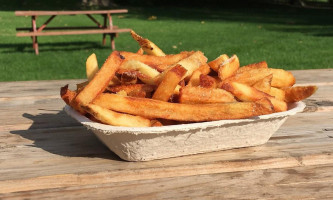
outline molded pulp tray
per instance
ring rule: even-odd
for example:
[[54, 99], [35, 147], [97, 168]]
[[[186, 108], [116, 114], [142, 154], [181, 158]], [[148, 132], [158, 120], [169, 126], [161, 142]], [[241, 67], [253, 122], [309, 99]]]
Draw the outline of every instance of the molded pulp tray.
[[81, 115], [70, 107], [66, 105], [64, 109], [66, 113], [74, 118], [89, 129], [91, 129], [94, 133], [107, 147], [121, 158], [128, 161], [144, 161], [195, 154], [236, 148], [260, 145], [266, 143], [269, 139], [279, 128], [285, 121], [290, 116], [302, 111], [305, 107], [304, 102], [298, 102], [290, 105], [288, 111], [259, 116], [248, 119], [232, 120], [223, 120], [188, 124], [157, 127], [131, 128], [133, 127], [119, 127], [102, 124], [92, 121]]

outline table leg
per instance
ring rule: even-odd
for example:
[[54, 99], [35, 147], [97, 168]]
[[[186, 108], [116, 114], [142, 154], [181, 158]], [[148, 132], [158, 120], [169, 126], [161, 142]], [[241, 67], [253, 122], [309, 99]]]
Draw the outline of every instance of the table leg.
[[115, 50], [115, 42], [114, 37], [115, 39], [115, 34], [111, 33], [110, 35], [111, 45], [112, 50]]
[[[37, 55], [39, 54], [38, 45], [37, 36], [32, 36], [33, 46], [33, 47], [35, 50], [35, 54]], [[32, 16], [32, 24], [33, 32], [37, 33], [35, 32], [37, 32], [36, 20], [36, 16]]]
[[[107, 15], [105, 14], [102, 16], [104, 17], [104, 21], [103, 28], [106, 29], [107, 27]], [[106, 35], [104, 32], [103, 37], [102, 44], [105, 45], [106, 43]]]

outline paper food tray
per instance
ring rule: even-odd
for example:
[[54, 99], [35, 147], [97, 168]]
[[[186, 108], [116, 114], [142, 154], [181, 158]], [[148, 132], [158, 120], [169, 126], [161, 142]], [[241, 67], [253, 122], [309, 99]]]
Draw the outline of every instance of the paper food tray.
[[93, 131], [94, 133], [107, 147], [121, 158], [128, 161], [144, 161], [181, 156], [202, 153], [217, 151], [235, 148], [254, 146], [266, 143], [269, 139], [279, 128], [285, 121], [290, 116], [302, 111], [305, 107], [304, 102], [298, 102], [290, 105], [288, 111], [259, 116], [248, 119], [232, 120], [223, 120], [188, 124], [157, 127], [131, 128], [133, 127], [119, 127], [98, 123], [90, 120], [84, 116], [80, 115], [77, 111], [66, 105], [64, 108], [65, 112], [89, 129]]

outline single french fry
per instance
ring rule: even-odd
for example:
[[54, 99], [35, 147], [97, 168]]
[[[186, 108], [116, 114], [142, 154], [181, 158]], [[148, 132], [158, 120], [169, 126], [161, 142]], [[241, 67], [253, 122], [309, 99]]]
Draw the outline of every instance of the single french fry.
[[193, 86], [199, 86], [200, 82], [200, 76], [201, 74], [205, 75], [209, 74], [211, 70], [210, 69], [209, 65], [206, 63], [202, 65], [197, 69], [193, 72], [187, 84], [187, 85], [195, 87]]
[[70, 106], [83, 115], [86, 113], [81, 107], [77, 106], [74, 100], [77, 95], [77, 92], [73, 91], [68, 89], [68, 84], [63, 87], [61, 87], [60, 91], [60, 95], [63, 100], [66, 104]]
[[181, 52], [178, 54], [169, 54], [165, 56], [144, 55], [142, 55], [130, 52], [122, 51], [119, 53], [124, 57], [126, 61], [129, 60], [136, 60], [141, 62], [155, 69], [160, 72], [164, 71], [166, 69], [170, 66], [175, 64], [181, 60], [193, 54], [195, 52], [189, 52], [185, 51]]
[[238, 57], [235, 55], [232, 56], [232, 57], [226, 60], [221, 64], [219, 65], [218, 70], [218, 75], [219, 77], [222, 81], [234, 75], [238, 69], [240, 65]]
[[251, 101], [251, 102], [259, 100], [263, 98], [266, 98], [270, 100], [273, 105], [276, 112], [280, 112], [285, 111], [287, 110], [287, 106], [286, 102], [276, 99], [275, 98], [271, 96], [252, 87], [245, 84], [234, 82], [227, 82], [222, 85], [222, 89], [224, 89], [230, 92], [241, 101]]
[[174, 92], [176, 87], [180, 81], [184, 78], [187, 71], [185, 68], [180, 65], [176, 65], [166, 73], [161, 82], [158, 86], [152, 97], [152, 99], [154, 99], [164, 101], [168, 101]]
[[243, 73], [245, 71], [253, 69], [264, 68], [268, 68], [267, 62], [265, 61], [260, 61], [262, 62], [254, 63], [244, 66], [240, 67], [237, 71], [237, 73]]
[[229, 92], [225, 90], [217, 88], [212, 88], [194, 87], [186, 86], [180, 89], [179, 101], [180, 103], [193, 104], [200, 104], [215, 103], [219, 103], [236, 102], [236, 101], [233, 95]]
[[119, 70], [117, 71], [117, 75], [119, 78], [120, 84], [136, 84], [138, 80], [138, 75], [137, 71], [133, 70], [125, 70], [121, 71]]
[[229, 59], [228, 55], [224, 54], [221, 55], [214, 60], [209, 62], [208, 61], [208, 65], [210, 66], [210, 68], [217, 72], [219, 68], [220, 65], [225, 61]]
[[71, 103], [77, 94], [76, 92], [68, 89], [68, 84], [66, 85], [62, 87], [61, 87], [60, 91], [60, 95], [63, 100], [67, 105], [71, 106]]
[[[187, 71], [185, 75], [184, 74], [185, 81], [187, 78], [189, 79], [193, 72], [194, 71], [200, 67], [202, 65], [207, 62], [207, 59], [202, 52], [198, 51], [196, 51], [196, 52], [189, 56], [185, 58], [178, 62], [177, 63], [176, 65], [180, 65], [186, 69]], [[162, 80], [167, 72], [172, 69], [175, 65], [173, 65], [171, 66], [156, 77], [155, 76], [155, 80], [156, 84], [159, 84]]]
[[124, 96], [128, 96], [126, 91], [122, 90], [119, 91], [115, 93], [118, 95]]
[[144, 54], [144, 50], [141, 48], [139, 48], [139, 49], [136, 53], [140, 55], [143, 55]]
[[[273, 73], [267, 68], [253, 68], [253, 69], [238, 71], [237, 72], [235, 75], [224, 80], [222, 81], [225, 82], [237, 82], [245, 84], [251, 86], [253, 85], [260, 80], [261, 80], [271, 74]], [[273, 77], [274, 79], [274, 76]]]
[[271, 83], [273, 75], [271, 74], [269, 75], [255, 83], [255, 84], [252, 86], [256, 89], [260, 91], [264, 92], [268, 94], [270, 94], [271, 88]]
[[316, 86], [296, 86], [294, 87], [285, 88], [283, 89], [285, 92], [285, 101], [289, 103], [292, 102], [297, 102], [309, 97], [315, 93], [317, 91], [318, 87]]
[[101, 68], [87, 86], [85, 86], [83, 90], [78, 94], [74, 100], [74, 103], [75, 101], [77, 105], [88, 105], [91, 101], [92, 103], [93, 99], [104, 91], [115, 74], [121, 64], [123, 60], [121, 56], [118, 51], [113, 51]]
[[147, 54], [157, 56], [165, 56], [165, 54], [159, 47], [149, 40], [145, 38], [142, 37], [136, 33], [132, 30], [130, 32], [133, 38], [138, 42], [141, 47]]
[[270, 72], [273, 74], [273, 78], [271, 84], [271, 86], [279, 88], [290, 87], [294, 85], [295, 83], [295, 78], [292, 74], [292, 73], [282, 69], [277, 69], [269, 68]]
[[[153, 78], [154, 78], [160, 74], [157, 70], [139, 61], [135, 60], [130, 60], [123, 62], [123, 63], [120, 68], [122, 69], [131, 70], [136, 70], [140, 72], [141, 74], [145, 75], [145, 77], [141, 76], [141, 77], [143, 79], [139, 79], [149, 84], [154, 84]], [[138, 77], [140, 78], [140, 76]]]
[[123, 90], [124, 91], [127, 93], [129, 93], [133, 91], [138, 90], [146, 92], [152, 92], [155, 88], [155, 86], [146, 84], [130, 84], [128, 85], [123, 85], [111, 86], [107, 87], [107, 91], [108, 90], [111, 92], [116, 93]]
[[273, 113], [273, 107], [269, 100], [265, 98], [255, 102], [236, 102], [228, 103], [206, 104], [188, 104], [172, 103], [151, 99], [144, 98], [126, 97], [108, 93], [103, 93], [96, 98], [93, 103], [102, 107], [119, 112], [140, 116], [151, 119], [167, 119], [181, 121], [188, 121], [192, 122], [220, 120], [225, 119], [241, 119], [261, 115]]
[[95, 75], [98, 71], [99, 70], [98, 65], [97, 58], [95, 54], [94, 53], [92, 54], [87, 58], [86, 63], [86, 74], [89, 82], [90, 81], [91, 81]]
[[202, 74], [200, 76], [199, 85], [200, 87], [209, 88], [217, 88], [217, 84], [218, 84], [216, 79], [211, 76]]
[[279, 100], [284, 101], [285, 101], [285, 91], [281, 89], [273, 87], [271, 87], [269, 92], [267, 93], [270, 95], [274, 97]]
[[88, 106], [83, 106], [84, 111], [85, 110], [92, 115], [98, 120], [103, 123], [110, 125], [116, 126], [133, 127], [150, 127], [151, 125], [151, 120], [138, 116], [120, 113], [110, 110], [107, 109], [97, 105], [91, 104], [86, 105]]

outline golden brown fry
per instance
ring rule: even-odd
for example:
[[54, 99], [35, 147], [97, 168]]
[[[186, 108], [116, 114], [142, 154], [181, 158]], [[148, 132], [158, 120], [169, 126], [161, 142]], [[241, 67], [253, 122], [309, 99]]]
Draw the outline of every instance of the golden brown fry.
[[141, 62], [155, 69], [160, 72], [164, 71], [167, 68], [171, 65], [173, 65], [180, 61], [181, 60], [193, 54], [195, 52], [188, 52], [184, 51], [178, 54], [171, 54], [164, 56], [143, 55], [140, 55], [135, 53], [122, 51], [122, 52], [119, 53], [124, 57], [125, 57], [126, 61], [129, 60], [136, 60]]
[[268, 66], [266, 62], [267, 61], [262, 61], [260, 62], [251, 64], [241, 67], [237, 70], [237, 73], [243, 73], [245, 71], [253, 69], [264, 68], [268, 68]]
[[269, 94], [271, 89], [271, 83], [273, 75], [271, 74], [267, 76], [261, 80], [260, 80], [253, 85], [254, 88], [258, 90], [266, 93]]
[[149, 40], [145, 38], [142, 37], [136, 33], [132, 30], [131, 29], [131, 34], [134, 39], [138, 42], [141, 47], [147, 54], [157, 56], [165, 56], [165, 54], [159, 47]]
[[138, 90], [148, 92], [152, 92], [155, 88], [155, 86], [146, 84], [130, 84], [128, 85], [124, 85], [110, 86], [106, 89], [109, 90], [111, 92], [116, 93], [123, 90], [127, 93], [129, 93], [135, 90]]
[[273, 112], [272, 106], [269, 100], [265, 98], [255, 102], [236, 102], [230, 103], [208, 104], [190, 104], [170, 103], [152, 99], [129, 97], [125, 97], [113, 94], [106, 94], [106, 93], [98, 96], [93, 103], [102, 107], [116, 111], [140, 116], [151, 119], [158, 118], [182, 121], [209, 121], [227, 119], [242, 119], [260, 115], [269, 114]]
[[217, 89], [198, 87], [191, 87], [187, 86], [180, 89], [179, 101], [180, 103], [193, 104], [199, 104], [216, 103], [220, 103], [235, 102], [236, 101], [233, 95], [229, 92], [222, 89], [215, 88]]
[[314, 94], [317, 90], [318, 89], [317, 86], [296, 86], [294, 87], [286, 88], [282, 89], [285, 91], [285, 101], [289, 103], [290, 102], [297, 102], [309, 97]]
[[273, 87], [271, 87], [269, 92], [267, 93], [270, 95], [274, 97], [279, 100], [284, 101], [285, 101], [285, 91], [281, 89]]
[[70, 106], [83, 115], [86, 113], [82, 108], [76, 105], [75, 101], [73, 101], [77, 95], [77, 92], [73, 91], [68, 89], [68, 84], [63, 87], [61, 87], [60, 91], [60, 95], [63, 100], [66, 104]]
[[199, 86], [200, 82], [200, 75], [202, 74], [206, 75], [210, 73], [211, 70], [210, 69], [209, 65], [206, 63], [202, 65], [192, 73], [192, 75], [189, 80], [187, 85], [195, 87], [193, 86]]
[[110, 110], [107, 109], [97, 105], [91, 104], [86, 105], [88, 106], [83, 106], [84, 111], [85, 110], [92, 115], [98, 120], [103, 123], [110, 125], [116, 126], [133, 127], [150, 127], [151, 125], [151, 120], [139, 116], [135, 116], [127, 114], [120, 113]]
[[63, 100], [67, 105], [71, 105], [71, 103], [77, 94], [75, 91], [72, 91], [68, 89], [68, 84], [63, 87], [61, 87], [60, 91], [60, 95]]
[[97, 59], [95, 54], [94, 53], [92, 54], [87, 58], [86, 63], [86, 74], [89, 82], [90, 81], [91, 81], [95, 75], [98, 71], [99, 70], [98, 65]]
[[218, 75], [219, 77], [222, 81], [234, 75], [238, 69], [240, 65], [238, 57], [235, 55], [232, 56], [232, 57], [226, 60], [221, 64], [219, 65], [218, 70]]
[[111, 54], [105, 62], [101, 68], [94, 77], [84, 89], [78, 94], [74, 100], [74, 103], [75, 101], [77, 105], [87, 105], [91, 102], [92, 102], [94, 98], [103, 92], [110, 82], [121, 64], [123, 59], [119, 53], [119, 52], [115, 51], [111, 53]]
[[[198, 51], [196, 51], [196, 52], [186, 58], [183, 59], [175, 64], [177, 65], [181, 65], [183, 67], [187, 70], [186, 74], [184, 75], [185, 80], [191, 76], [193, 72], [194, 71], [200, 67], [202, 65], [207, 62], [207, 59], [202, 52]], [[171, 66], [167, 69], [161, 73], [161, 74], [154, 78], [155, 80], [156, 84], [159, 84], [162, 80], [166, 73], [176, 65], [173, 65], [174, 66]]]
[[217, 88], [217, 79], [214, 78], [208, 75], [201, 74], [200, 76], [200, 80], [199, 85], [200, 87], [209, 88]]
[[245, 84], [234, 82], [227, 82], [222, 85], [222, 88], [230, 92], [237, 98], [242, 101], [256, 101], [263, 98], [268, 98], [274, 106], [274, 110], [277, 112], [285, 111], [287, 110], [287, 106], [286, 102], [276, 99], [275, 98], [271, 96], [252, 87]]
[[136, 53], [140, 55], [143, 55], [144, 54], [144, 50], [141, 48], [139, 48], [139, 49]]
[[154, 99], [164, 101], [168, 101], [174, 92], [176, 87], [180, 81], [184, 78], [187, 71], [185, 68], [180, 65], [176, 65], [176, 66], [169, 70], [168, 71], [163, 78], [161, 82], [158, 86], [155, 92], [152, 97], [152, 99]]
[[229, 82], [229, 81], [233, 82], [237, 82], [245, 84], [251, 86], [260, 80], [261, 80], [271, 74], [273, 73], [267, 68], [252, 68], [254, 69], [244, 70], [240, 72], [238, 70], [237, 73], [233, 76], [223, 81], [224, 82]]
[[152, 79], [160, 74], [157, 70], [139, 61], [135, 60], [128, 60], [124, 62], [123, 62], [120, 68], [124, 70], [134, 70], [138, 71], [146, 76], [150, 79]]
[[210, 66], [210, 68], [217, 72], [219, 68], [220, 65], [225, 61], [229, 59], [229, 57], [225, 54], [223, 54], [221, 55], [214, 60], [209, 62], [208, 61], [208, 65]]
[[290, 87], [294, 85], [295, 83], [295, 78], [292, 74], [291, 72], [286, 71], [282, 69], [277, 69], [269, 68], [270, 72], [273, 74], [273, 78], [272, 81], [271, 86], [279, 88]]

